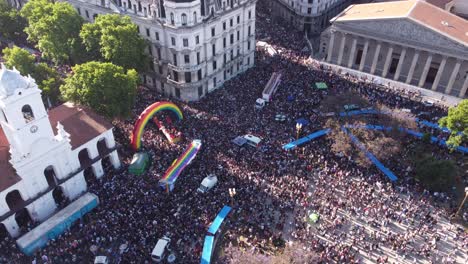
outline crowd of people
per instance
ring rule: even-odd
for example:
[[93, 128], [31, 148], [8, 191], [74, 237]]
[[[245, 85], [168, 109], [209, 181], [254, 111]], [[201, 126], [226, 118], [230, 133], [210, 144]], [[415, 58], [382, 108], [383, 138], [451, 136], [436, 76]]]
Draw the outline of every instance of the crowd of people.
[[[295, 119], [306, 118], [313, 121], [299, 132], [304, 135], [323, 128], [327, 118], [316, 115], [314, 111], [326, 97], [351, 92], [358, 94], [372, 104], [382, 104], [391, 109], [410, 109], [415, 112], [425, 112], [433, 119], [446, 115], [447, 109], [440, 106], [427, 107], [414, 99], [418, 94], [377, 86], [350, 76], [341, 76], [326, 70], [316, 61], [310, 58], [302, 34], [269, 20], [266, 8], [260, 2], [258, 7], [257, 38], [268, 42], [279, 52], [279, 56], [273, 59], [261, 51], [256, 52], [256, 66], [226, 83], [223, 88], [209, 94], [199, 102], [191, 103], [177, 102], [186, 117], [174, 126], [183, 133], [184, 140], [178, 144], [170, 144], [153, 123], [148, 125], [143, 136], [143, 146], [151, 155], [153, 164], [145, 175], [135, 176], [128, 173], [126, 169], [133, 154], [129, 146], [129, 136], [133, 128], [134, 119], [149, 105], [156, 101], [167, 100], [150, 88], [140, 87], [132, 118], [115, 122], [114, 134], [121, 147], [119, 151], [123, 166], [121, 170], [107, 172], [101, 181], [89, 182], [89, 191], [100, 197], [100, 205], [59, 238], [31, 257], [24, 256], [16, 247], [13, 240], [7, 239], [0, 243], [0, 263], [91, 263], [97, 255], [109, 256], [111, 263], [151, 263], [151, 252], [158, 239], [165, 235], [171, 238], [170, 250], [176, 257], [175, 263], [199, 263], [207, 227], [225, 204], [234, 208], [219, 247], [225, 247], [225, 254], [218, 259], [219, 263], [247, 263], [231, 254], [231, 248], [243, 248], [251, 254], [264, 254], [275, 251], [282, 244], [276, 241], [286, 240], [288, 246], [302, 245], [307, 251], [316, 251], [315, 263], [362, 263], [366, 260], [376, 263], [403, 263], [407, 261], [426, 263], [458, 263], [467, 257], [468, 235], [446, 220], [455, 207], [446, 207], [435, 201], [434, 196], [412, 180], [412, 174], [405, 172], [396, 164], [387, 164], [400, 178], [397, 183], [391, 183], [373, 166], [361, 167], [349, 157], [337, 155], [330, 151], [331, 139], [325, 137], [311, 142], [299, 150], [284, 152], [280, 147], [296, 137]], [[158, 181], [170, 165], [193, 139], [202, 140], [202, 148], [197, 157], [181, 176], [173, 192], [168, 194], [158, 189]], [[282, 82], [274, 100], [261, 110], [256, 110], [253, 105], [274, 71], [282, 71]], [[249, 132], [263, 139], [260, 148], [238, 147], [230, 141]], [[202, 179], [211, 173], [217, 175], [220, 183], [206, 195], [195, 192]], [[310, 224], [305, 220], [312, 211], [321, 216], [317, 224]], [[329, 88], [326, 93], [310, 86], [316, 82], [326, 82]], [[286, 122], [275, 122], [276, 113], [284, 113], [287, 118]], [[445, 149], [434, 146], [434, 155], [446, 153]], [[235, 195], [228, 190], [235, 189]]]

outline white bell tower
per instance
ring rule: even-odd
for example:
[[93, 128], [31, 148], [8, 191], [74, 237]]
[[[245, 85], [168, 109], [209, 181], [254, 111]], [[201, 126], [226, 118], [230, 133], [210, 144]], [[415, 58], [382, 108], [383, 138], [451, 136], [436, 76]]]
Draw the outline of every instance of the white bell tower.
[[15, 68], [11, 70], [2, 65], [0, 72], [0, 124], [10, 144], [11, 160], [20, 161], [29, 156], [32, 150], [31, 146], [40, 139], [53, 140], [54, 134], [45, 108], [41, 96], [41, 92], [34, 80], [30, 76], [26, 77], [21, 75]]

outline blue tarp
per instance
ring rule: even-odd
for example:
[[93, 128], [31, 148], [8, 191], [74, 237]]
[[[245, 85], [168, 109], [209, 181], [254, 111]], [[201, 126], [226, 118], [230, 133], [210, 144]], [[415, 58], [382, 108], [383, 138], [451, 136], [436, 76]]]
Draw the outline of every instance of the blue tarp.
[[209, 233], [215, 235], [221, 225], [229, 213], [232, 209], [231, 207], [225, 205], [222, 209], [218, 214], [212, 223], [208, 230]]
[[391, 181], [395, 181], [399, 179], [394, 175], [394, 173], [384, 166], [373, 154], [366, 150], [365, 146], [351, 133], [344, 127], [342, 127], [342, 129], [345, 133], [349, 135], [353, 143], [362, 151], [363, 151], [368, 159], [375, 164], [378, 169], [388, 177]]
[[325, 135], [331, 131], [330, 129], [323, 129], [325, 130], [320, 130], [308, 135], [308, 136], [301, 138], [297, 140], [284, 145], [283, 148], [285, 150], [289, 150], [294, 148], [305, 143], [314, 139], [321, 136]]
[[440, 130], [444, 132], [450, 132], [450, 130], [448, 128], [444, 127], [440, 127], [438, 124], [430, 122], [425, 120], [421, 120], [417, 118], [416, 117], [416, 122], [417, 122], [424, 125], [428, 127], [434, 128]]
[[[378, 125], [347, 125], [344, 127], [349, 128], [369, 129], [372, 130], [385, 130], [389, 131], [393, 129], [390, 127], [386, 127]], [[420, 132], [405, 128], [399, 128], [399, 130], [416, 137], [420, 140], [422, 138], [424, 134]], [[446, 141], [442, 139], [438, 139], [437, 137], [433, 136], [431, 136], [431, 143], [438, 144], [445, 147], [448, 147]], [[458, 151], [464, 153], [468, 153], [468, 147], [466, 147], [460, 146], [455, 149]]]
[[302, 125], [303, 126], [305, 126], [309, 124], [310, 123], [307, 119], [303, 118], [300, 118], [296, 120], [296, 123], [298, 123]]
[[360, 110], [355, 110], [347, 112], [341, 112], [340, 115], [341, 117], [348, 116], [358, 115], [369, 114], [386, 114], [388, 113], [377, 111], [379, 110], [371, 109], [364, 109]]
[[209, 235], [205, 237], [201, 260], [201, 264], [209, 264], [211, 260], [212, 250], [213, 249], [214, 237], [210, 235]]

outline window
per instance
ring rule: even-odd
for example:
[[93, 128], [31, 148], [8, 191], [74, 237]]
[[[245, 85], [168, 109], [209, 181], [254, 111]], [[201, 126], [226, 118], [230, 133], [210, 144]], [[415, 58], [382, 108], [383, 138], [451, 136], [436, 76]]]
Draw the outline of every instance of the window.
[[230, 37], [230, 43], [233, 44], [234, 42], [234, 34], [231, 34]]
[[223, 22], [223, 30], [226, 30], [226, 22]]
[[198, 70], [197, 74], [198, 80], [202, 80], [202, 70], [200, 70], [202, 69]]
[[241, 23], [240, 22], [240, 16], [237, 16], [237, 24]]
[[81, 9], [78, 7], [76, 8], [79, 15], [81, 16]]
[[129, 9], [132, 9], [132, 5], [131, 0], [128, 0], [128, 5]]
[[142, 6], [140, 1], [138, 1], [138, 11], [141, 12], [142, 12]]
[[251, 34], [251, 26], [248, 26], [248, 36], [252, 35]]
[[215, 36], [215, 27], [211, 28], [211, 35], [212, 37]]
[[248, 44], [248, 50], [250, 50], [251, 46], [251, 44], [250, 39], [247, 44]]
[[230, 53], [231, 60], [235, 59], [234, 58], [234, 50], [231, 50]]
[[253, 12], [249, 11], [248, 14], [248, 19], [251, 19], [251, 13]]
[[200, 52], [197, 52], [197, 65], [200, 64]]
[[158, 59], [161, 59], [161, 49], [158, 47], [156, 48]]
[[184, 12], [181, 16], [182, 24], [184, 26], [188, 25], [187, 24], [187, 16]]
[[175, 37], [171, 37], [171, 42], [174, 47], [176, 44], [176, 42]]
[[226, 65], [227, 59], [226, 54], [223, 54], [223, 61]]
[[247, 60], [247, 64], [250, 65], [250, 57], [248, 57]]
[[217, 85], [217, 79], [215, 76], [213, 79], [213, 87], [215, 88]]
[[226, 38], [223, 38], [223, 47], [226, 48]]
[[158, 42], [160, 40], [159, 36], [159, 32], [155, 32], [155, 38]]
[[203, 94], [203, 88], [204, 87], [200, 86], [198, 88], [198, 95], [200, 98]]
[[311, 14], [312, 13], [312, 9], [310, 8], [308, 8], [307, 11], [308, 14]]
[[170, 20], [172, 25], [176, 24], [175, 23], [174, 18], [174, 14], [172, 13], [170, 13]]
[[87, 18], [89, 18], [89, 14], [88, 10], [85, 10], [85, 14]]
[[152, 47], [150, 44], [148, 47], [148, 51], [151, 56], [153, 55], [152, 48]]
[[231, 17], [230, 22], [230, 27], [233, 27], [233, 19]]
[[183, 40], [183, 45], [184, 47], [188, 47], [188, 40], [189, 39], [185, 38]]
[[237, 40], [240, 41], [240, 31], [237, 31]]
[[23, 115], [24, 120], [25, 118], [26, 123], [28, 123], [34, 120], [34, 117], [32, 109], [30, 106], [31, 105], [24, 105], [21, 110]]
[[194, 12], [193, 15], [193, 19], [195, 25], [197, 22], [197, 12]]
[[188, 55], [184, 55], [184, 62], [187, 64], [191, 63], [190, 62], [190, 56]]
[[196, 36], [195, 39], [195, 43], [198, 44], [199, 44], [199, 36]]
[[179, 88], [175, 88], [175, 96], [178, 98], [180, 98], [180, 89]]
[[217, 68], [217, 63], [215, 59], [212, 64], [213, 70], [216, 70]]
[[177, 83], [179, 80], [178, 76], [178, 72], [174, 71], [173, 70], [174, 79]]
[[146, 28], [146, 34], [149, 38], [150, 36], [150, 29], [148, 28]]
[[216, 54], [216, 45], [214, 44], [212, 44], [212, 55], [215, 56]]
[[187, 83], [191, 83], [191, 72], [185, 72], [185, 82]]
[[101, 6], [105, 7], [105, 0], [101, 0]]
[[175, 54], [173, 54], [173, 63], [176, 67], [177, 65], [177, 55]]

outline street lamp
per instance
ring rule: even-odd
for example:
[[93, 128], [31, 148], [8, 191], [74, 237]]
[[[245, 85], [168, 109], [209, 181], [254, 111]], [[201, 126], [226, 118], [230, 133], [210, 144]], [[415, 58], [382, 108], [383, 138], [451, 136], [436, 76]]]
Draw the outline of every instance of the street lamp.
[[464, 198], [457, 211], [452, 217], [452, 219], [456, 217], [460, 211], [467, 199], [468, 195], [468, 187], [465, 187], [465, 194]]

